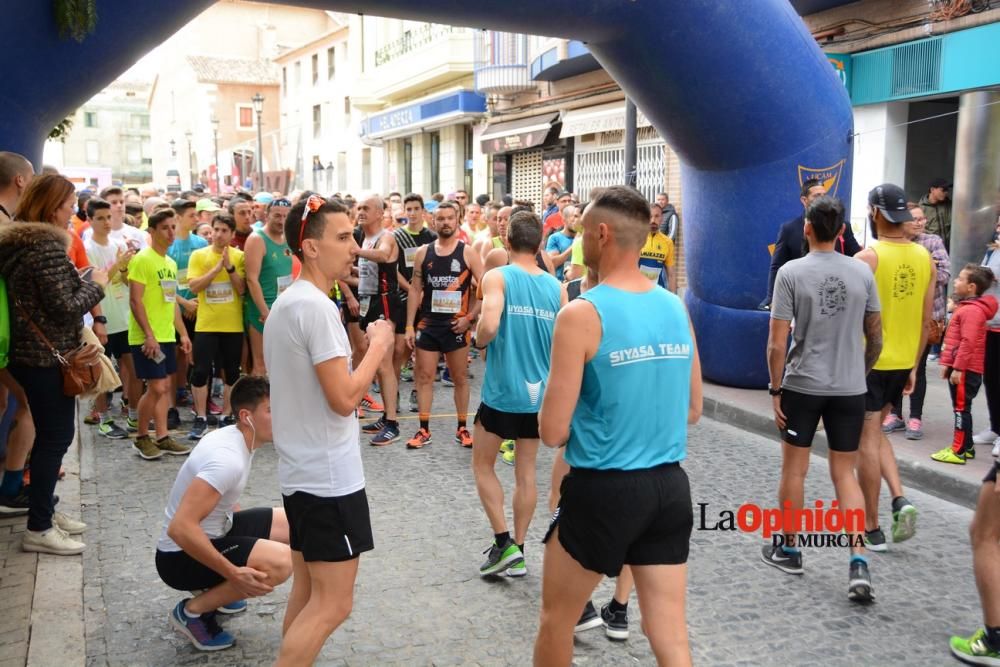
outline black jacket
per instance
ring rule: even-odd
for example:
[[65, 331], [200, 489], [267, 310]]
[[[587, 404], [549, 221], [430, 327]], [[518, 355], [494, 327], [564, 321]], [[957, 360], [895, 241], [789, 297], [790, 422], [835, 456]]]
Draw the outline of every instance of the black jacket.
[[[766, 299], [761, 306], [770, 306], [777, 272], [787, 262], [805, 256], [808, 252], [808, 245], [804, 237], [804, 216], [800, 216], [782, 225], [780, 229], [771, 260]], [[850, 224], [848, 223], [842, 236], [834, 246], [837, 251], [847, 256], [852, 257], [862, 249], [855, 237]]]

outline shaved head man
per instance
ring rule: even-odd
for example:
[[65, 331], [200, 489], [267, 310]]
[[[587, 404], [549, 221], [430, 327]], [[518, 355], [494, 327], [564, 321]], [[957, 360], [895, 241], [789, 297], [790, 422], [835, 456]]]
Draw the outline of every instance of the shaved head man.
[[8, 152], [0, 152], [0, 224], [11, 221], [10, 212], [14, 210], [21, 196], [32, 179], [33, 175], [33, 165], [28, 159], [18, 153]]

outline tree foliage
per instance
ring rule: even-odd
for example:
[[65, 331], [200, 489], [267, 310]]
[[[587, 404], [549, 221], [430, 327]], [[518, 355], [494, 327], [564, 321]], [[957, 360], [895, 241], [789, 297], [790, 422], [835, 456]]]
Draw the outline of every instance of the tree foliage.
[[96, 0], [53, 0], [54, 14], [60, 37], [65, 38], [70, 37], [78, 42], [82, 42], [86, 36], [95, 30], [97, 19]]

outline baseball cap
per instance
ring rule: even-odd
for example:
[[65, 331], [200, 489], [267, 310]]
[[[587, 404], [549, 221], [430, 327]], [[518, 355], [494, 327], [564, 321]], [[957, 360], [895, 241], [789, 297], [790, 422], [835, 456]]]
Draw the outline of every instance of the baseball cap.
[[947, 179], [938, 177], [932, 180], [929, 185], [929, 189], [932, 188], [941, 188], [949, 189], [953, 186]]
[[196, 201], [196, 211], [199, 213], [203, 211], [215, 212], [221, 210], [211, 199], [206, 198]]
[[431, 199], [425, 203], [425, 210], [431, 213], [435, 212], [438, 207], [439, 203], [435, 200]]
[[266, 204], [270, 204], [273, 199], [273, 194], [266, 192], [260, 192], [253, 197], [254, 201], [258, 203]]
[[912, 216], [909, 211], [906, 195], [902, 188], [893, 184], [887, 183], [875, 187], [869, 192], [868, 203], [880, 210], [887, 220], [895, 224], [912, 221]]

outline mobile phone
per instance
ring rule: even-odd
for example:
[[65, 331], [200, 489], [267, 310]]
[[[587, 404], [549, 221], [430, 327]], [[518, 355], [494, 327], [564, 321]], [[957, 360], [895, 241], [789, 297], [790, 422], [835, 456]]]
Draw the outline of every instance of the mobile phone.
[[80, 271], [80, 278], [84, 281], [88, 282], [92, 282], [93, 267], [87, 267]]
[[160, 349], [157, 353], [152, 360], [157, 364], [162, 363], [165, 359], [165, 353]]

